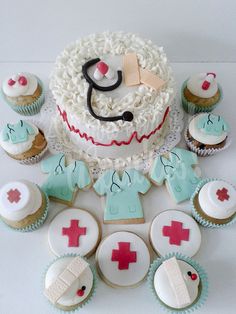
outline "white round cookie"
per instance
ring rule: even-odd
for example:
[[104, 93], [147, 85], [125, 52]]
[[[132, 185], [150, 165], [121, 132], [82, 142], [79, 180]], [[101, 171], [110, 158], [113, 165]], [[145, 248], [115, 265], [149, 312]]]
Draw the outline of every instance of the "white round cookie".
[[166, 254], [174, 252], [178, 252], [191, 257], [195, 255], [199, 249], [201, 244], [201, 233], [198, 225], [194, 219], [190, 216], [182, 211], [176, 210], [166, 210], [156, 216], [153, 220], [150, 229], [150, 241], [153, 248], [156, 253], [161, 256], [165, 256]]
[[226, 138], [228, 134], [226, 131], [219, 135], [216, 135], [208, 134], [198, 127], [198, 123], [200, 119], [206, 115], [209, 115], [209, 113], [202, 113], [197, 115], [190, 121], [188, 129], [190, 134], [193, 138], [201, 143], [208, 145], [215, 145], [220, 143], [224, 141]]
[[[218, 89], [218, 85], [216, 79], [212, 77], [214, 76], [209, 77], [207, 74], [208, 73], [199, 73], [191, 76], [187, 82], [187, 87], [188, 89], [192, 94], [202, 98], [210, 98], [214, 96], [217, 93]], [[211, 80], [209, 88], [205, 90], [205, 89], [202, 88], [202, 85], [204, 81], [209, 81], [209, 79]]]
[[[57, 305], [64, 307], [69, 307], [78, 305], [87, 299], [89, 296], [93, 287], [94, 278], [93, 273], [89, 265], [79, 276], [68, 288], [66, 292], [57, 300]], [[45, 280], [45, 289], [49, 289], [50, 286], [55, 283], [55, 282], [64, 271], [65, 274], [65, 271], [68, 266], [73, 260], [75, 257], [66, 256], [58, 259], [49, 267], [46, 273]]]
[[[188, 306], [194, 303], [198, 296], [199, 292], [199, 286], [200, 280], [196, 270], [190, 265], [186, 262], [181, 260], [176, 260], [180, 271], [181, 281], [184, 286], [184, 289], [187, 289], [187, 293], [189, 297], [189, 299], [184, 306], [179, 304], [182, 300], [178, 300], [175, 291], [175, 282], [170, 282], [171, 275], [170, 271], [173, 271], [173, 269], [168, 272], [165, 267], [164, 263], [161, 264], [156, 271], [154, 277], [154, 288], [159, 299], [166, 305], [174, 309], [180, 309]], [[188, 275], [188, 271], [197, 276], [195, 280], [192, 280], [191, 276]], [[176, 287], [176, 288], [178, 292], [178, 287]], [[174, 275], [173, 278], [175, 280]], [[180, 292], [180, 286], [179, 289]], [[180, 296], [181, 299], [181, 293]]]
[[[67, 208], [61, 212], [52, 220], [48, 230], [48, 239], [49, 245], [52, 251], [55, 255], [60, 256], [67, 254], [75, 254], [87, 257], [93, 253], [97, 246], [100, 239], [100, 228], [97, 221], [88, 211], [76, 208]], [[69, 246], [70, 239], [69, 235], [63, 234], [63, 228], [67, 229], [66, 233], [71, 232], [71, 236], [75, 235], [75, 231], [68, 229], [71, 225], [71, 220], [75, 220], [74, 224], [79, 228], [77, 237], [75, 236], [77, 243], [71, 243], [72, 246]]]
[[26, 180], [20, 180], [18, 181], [10, 182], [4, 185], [0, 190], [0, 215], [4, 218], [11, 221], [20, 221], [28, 216], [33, 214], [41, 207], [42, 203], [42, 195], [37, 185]]
[[[146, 276], [148, 272], [150, 264], [150, 254], [147, 246], [143, 239], [131, 232], [124, 231], [120, 231], [112, 234], [103, 239], [98, 248], [96, 253], [96, 257], [98, 272], [103, 280], [108, 284], [115, 287], [131, 287], [136, 285], [140, 283]], [[121, 248], [118, 243], [124, 243]], [[125, 259], [125, 266], [122, 262], [122, 259]], [[129, 248], [127, 250], [122, 247], [124, 246]]]
[[216, 181], [211, 181], [205, 184], [201, 189], [198, 196], [199, 204], [203, 212], [210, 217], [218, 219], [226, 219], [230, 217], [236, 213], [236, 189], [229, 183], [222, 180], [214, 180]]

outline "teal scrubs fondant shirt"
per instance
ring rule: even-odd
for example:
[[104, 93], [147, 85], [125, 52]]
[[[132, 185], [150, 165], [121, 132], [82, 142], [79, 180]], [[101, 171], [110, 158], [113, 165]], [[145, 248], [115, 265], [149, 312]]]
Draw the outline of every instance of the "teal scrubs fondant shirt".
[[197, 164], [197, 156], [195, 153], [182, 149], [178, 148], [174, 148], [169, 154], [169, 158], [162, 156], [157, 157], [154, 162], [151, 172], [151, 179], [160, 186], [165, 180], [170, 193], [174, 199], [178, 203], [189, 199], [195, 190], [200, 180], [200, 179], [196, 174], [192, 166]]
[[72, 201], [74, 193], [78, 188], [82, 189], [89, 185], [91, 182], [90, 174], [86, 165], [83, 161], [74, 161], [67, 166], [65, 164], [65, 158], [64, 154], [59, 154], [42, 161], [41, 164], [42, 171], [45, 173], [49, 173], [49, 176], [46, 182], [43, 184], [42, 189], [46, 192], [48, 196], [54, 197], [66, 201]]
[[94, 186], [95, 191], [101, 196], [106, 195], [106, 202], [104, 214], [104, 221], [111, 220], [121, 220], [130, 219], [143, 218], [143, 212], [138, 193], [142, 193], [143, 194], [147, 192], [151, 185], [148, 179], [140, 173], [134, 169], [130, 169], [123, 172], [121, 179], [117, 172], [113, 170], [109, 170], [104, 173], [96, 182]]

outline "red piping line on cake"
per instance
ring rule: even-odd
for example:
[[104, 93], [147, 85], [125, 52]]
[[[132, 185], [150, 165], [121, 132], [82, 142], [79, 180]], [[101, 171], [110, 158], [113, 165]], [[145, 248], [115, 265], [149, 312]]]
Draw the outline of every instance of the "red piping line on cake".
[[75, 128], [74, 125], [70, 125], [68, 121], [67, 115], [66, 111], [62, 111], [58, 104], [57, 107], [61, 117], [63, 118], [63, 120], [67, 125], [68, 129], [72, 132], [79, 134], [80, 137], [85, 139], [87, 141], [91, 141], [94, 145], [99, 146], [106, 146], [106, 147], [115, 145], [119, 146], [124, 145], [128, 145], [132, 142], [133, 138], [137, 138], [136, 139], [140, 144], [143, 140], [144, 139], [148, 139], [153, 135], [159, 130], [160, 130], [164, 123], [166, 119], [169, 112], [169, 107], [166, 109], [162, 122], [152, 131], [147, 135], [142, 135], [139, 139], [137, 132], [138, 131], [134, 131], [128, 141], [119, 141], [113, 140], [109, 143], [106, 144], [102, 143], [96, 142], [93, 137], [89, 136], [85, 133], [81, 134], [80, 130]]

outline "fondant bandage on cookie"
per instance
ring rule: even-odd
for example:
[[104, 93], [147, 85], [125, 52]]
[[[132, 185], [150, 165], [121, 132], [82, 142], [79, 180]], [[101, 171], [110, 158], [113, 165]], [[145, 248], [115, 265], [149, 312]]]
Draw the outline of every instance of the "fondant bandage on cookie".
[[156, 75], [149, 71], [145, 69], [140, 68], [140, 82], [156, 90], [158, 90], [166, 83]]
[[138, 61], [137, 56], [135, 53], [129, 53], [125, 55], [124, 54], [123, 60], [124, 74], [124, 78], [126, 86], [132, 86], [140, 84], [140, 77]]
[[89, 264], [79, 257], [75, 257], [72, 261], [67, 267], [57, 278], [54, 283], [47, 288], [44, 292], [45, 296], [54, 304], [63, 296], [70, 287], [80, 276], [85, 270], [89, 265]]
[[180, 307], [182, 307], [186, 306], [191, 303], [190, 295], [189, 294], [186, 283], [185, 282], [176, 258], [177, 257], [173, 257], [163, 262], [164, 267], [171, 287], [175, 295], [176, 299], [177, 302]]

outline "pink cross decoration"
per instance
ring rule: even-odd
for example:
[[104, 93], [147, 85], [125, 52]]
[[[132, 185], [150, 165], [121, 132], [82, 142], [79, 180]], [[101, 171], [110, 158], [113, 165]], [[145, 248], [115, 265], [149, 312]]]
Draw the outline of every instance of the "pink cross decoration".
[[120, 249], [113, 249], [112, 251], [112, 255], [111, 260], [114, 262], [118, 262], [118, 269], [121, 270], [129, 269], [129, 264], [132, 263], [136, 263], [137, 259], [137, 255], [136, 251], [130, 251], [130, 242], [118, 242], [118, 248]]
[[230, 196], [228, 194], [228, 190], [225, 188], [220, 189], [222, 190], [218, 189], [216, 193], [216, 194], [219, 200], [223, 202], [223, 201], [228, 200], [229, 200]]
[[79, 220], [71, 220], [70, 223], [70, 227], [63, 227], [62, 230], [62, 235], [64, 235], [68, 236], [69, 240], [68, 245], [70, 247], [79, 247], [79, 240], [80, 236], [85, 235], [86, 235], [86, 227], [79, 227]]
[[12, 189], [7, 192], [8, 197], [7, 197], [10, 203], [15, 203], [13, 202], [17, 203], [19, 202], [21, 198], [21, 194], [19, 190], [17, 189]]
[[177, 245], [179, 246], [181, 245], [181, 241], [189, 241], [189, 237], [190, 231], [189, 229], [184, 229], [183, 227], [183, 223], [178, 221], [171, 221], [171, 226], [164, 226], [162, 230], [162, 232], [163, 236], [168, 237], [169, 237], [169, 244], [173, 245]]

